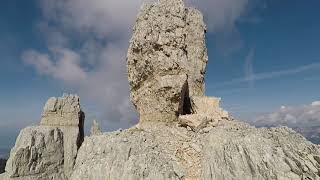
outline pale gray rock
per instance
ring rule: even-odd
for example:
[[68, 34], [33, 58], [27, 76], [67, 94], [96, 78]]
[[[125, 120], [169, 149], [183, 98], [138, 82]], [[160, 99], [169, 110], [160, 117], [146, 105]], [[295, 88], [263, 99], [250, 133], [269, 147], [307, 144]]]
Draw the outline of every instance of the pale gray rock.
[[33, 127], [28, 127], [22, 130], [17, 138], [15, 146], [12, 149], [6, 167], [6, 174], [2, 176], [6, 176], [6, 179], [25, 179], [29, 178], [37, 180], [46, 179], [50, 177], [60, 177], [64, 178], [63, 170], [64, 156], [64, 142], [63, 133], [60, 129], [52, 127], [45, 127], [35, 126]]
[[[160, 180], [173, 179], [183, 179], [186, 175], [186, 171], [178, 160], [174, 155], [175, 149], [182, 145], [182, 141], [189, 141], [185, 139], [187, 131], [184, 127], [180, 133], [177, 129], [171, 129], [164, 125], [164, 123], [158, 123], [156, 127], [152, 124], [146, 122], [136, 127], [118, 132], [106, 133], [102, 135], [86, 137], [84, 142], [79, 151], [76, 164], [75, 169], [71, 177], [72, 180], [77, 180], [86, 179], [90, 180], [111, 179], [118, 179], [127, 180], [142, 179], [151, 180], [156, 179]], [[164, 134], [163, 130], [171, 130]]]
[[277, 179], [284, 180], [302, 180], [306, 179], [315, 180], [319, 179], [320, 165], [319, 157], [320, 153], [319, 145], [315, 145], [308, 141], [301, 135], [286, 127], [278, 128], [255, 128], [243, 123], [236, 121], [221, 121], [222, 125], [213, 128], [210, 133], [203, 137], [202, 170], [202, 179], [221, 179], [236, 180], [240, 179], [253, 180]]
[[79, 96], [75, 95], [70, 95], [64, 94], [63, 97], [51, 97], [46, 103], [43, 109], [42, 117], [40, 123], [40, 125], [51, 126], [57, 126], [61, 127], [72, 126], [82, 126], [83, 128], [84, 114], [81, 110], [80, 101], [80, 100]]
[[[138, 17], [134, 29], [133, 36], [130, 42], [127, 58], [128, 76], [132, 101], [139, 113], [141, 122], [148, 121], [164, 121], [169, 122], [176, 121], [179, 114], [183, 112], [183, 104], [185, 99], [190, 95], [204, 95], [204, 77], [206, 64], [208, 59], [205, 44], [205, 27], [201, 13], [194, 9], [185, 7], [183, 0], [161, 0], [156, 3], [151, 5], [144, 5]], [[162, 86], [164, 80], [166, 85]]]
[[224, 111], [221, 107], [220, 109], [220, 104], [221, 98], [212, 97], [200, 96], [191, 96], [190, 99], [191, 109], [191, 113], [194, 114], [203, 114], [210, 115], [214, 117], [222, 119], [223, 118], [228, 118], [228, 112]]
[[[158, 77], [152, 81], [146, 82], [144, 86], [145, 87], [138, 90], [134, 93], [139, 94], [139, 98], [138, 96], [132, 97], [134, 102], [135, 101], [137, 102], [136, 105], [140, 115], [140, 121], [143, 122], [152, 121], [156, 121], [169, 122], [176, 121], [178, 116], [179, 112], [182, 111], [181, 106], [182, 102], [184, 99], [182, 95], [181, 96], [181, 91], [186, 88], [187, 79], [187, 75], [168, 75], [164, 76]], [[156, 92], [152, 90], [158, 91]], [[134, 99], [138, 98], [137, 100]]]
[[217, 126], [206, 129], [207, 133], [198, 133], [189, 131], [185, 128], [163, 123], [144, 123], [130, 129], [119, 132], [108, 133], [98, 136], [87, 137], [84, 142], [79, 151], [76, 164], [75, 169], [71, 177], [72, 180], [79, 180], [83, 179], [94, 180], [99, 180], [108, 179], [119, 180], [160, 179], [209, 180], [237, 180], [241, 179], [252, 180], [278, 179], [283, 180], [296, 180], [308, 179], [315, 180], [320, 178], [319, 174], [320, 170], [320, 147], [309, 142], [299, 134], [288, 128], [255, 128], [238, 121], [220, 121]]
[[42, 126], [48, 126], [57, 127], [61, 129], [64, 133], [64, 170], [66, 175], [70, 176], [74, 165], [78, 150], [83, 141], [84, 137], [84, 120], [85, 116], [81, 109], [79, 96], [70, 94], [71, 95], [65, 94], [61, 97], [51, 97], [46, 103], [44, 107], [40, 124]]
[[91, 133], [91, 135], [101, 135], [102, 133], [100, 129], [100, 127], [97, 121], [95, 120], [93, 120], [92, 126], [90, 131]]
[[213, 97], [199, 96], [192, 96], [189, 98], [190, 102], [190, 110], [191, 114], [184, 115], [180, 115], [178, 119], [179, 119], [179, 123], [180, 125], [185, 127], [189, 127], [194, 131], [198, 131], [204, 128], [207, 128], [208, 125], [213, 126], [214, 126], [220, 121], [226, 120], [230, 120], [228, 112], [220, 108], [220, 98]]
[[198, 131], [201, 129], [206, 128], [209, 124], [213, 125], [212, 124], [218, 123], [218, 120], [213, 117], [214, 116], [210, 116], [203, 114], [192, 114], [190, 115], [183, 115], [179, 116], [179, 124], [184, 127], [189, 127], [194, 131]]
[[52, 179], [64, 179], [70, 176], [73, 170], [78, 151], [84, 139], [84, 114], [81, 109], [80, 104], [80, 98], [75, 95], [65, 95], [62, 97], [51, 97], [44, 106], [41, 121], [39, 126], [30, 127], [22, 130], [16, 141], [16, 145], [11, 151], [10, 157], [6, 166], [6, 172], [3, 178], [8, 179], [33, 179], [37, 180]]

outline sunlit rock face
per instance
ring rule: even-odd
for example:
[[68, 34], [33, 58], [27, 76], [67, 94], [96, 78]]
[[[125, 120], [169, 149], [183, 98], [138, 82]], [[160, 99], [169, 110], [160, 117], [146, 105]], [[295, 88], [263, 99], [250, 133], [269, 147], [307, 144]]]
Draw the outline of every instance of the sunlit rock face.
[[19, 135], [16, 141], [15, 145], [11, 151], [10, 156], [5, 169], [8, 175], [12, 178], [16, 178], [30, 176], [35, 176], [39, 175], [44, 178], [44, 177], [48, 177], [54, 174], [55, 175], [63, 173], [64, 153], [64, 144], [63, 133], [60, 129], [56, 128], [48, 127], [34, 126], [32, 127], [28, 127], [22, 130]]
[[55, 98], [57, 97], [51, 97], [47, 102], [44, 107], [40, 124], [42, 126], [47, 126], [58, 127], [63, 131], [64, 135], [64, 167], [65, 173], [69, 176], [73, 169], [75, 162], [78, 150], [82, 143], [84, 139], [84, 120], [85, 116], [81, 109], [79, 96], [75, 95], [66, 95], [66, 94], [61, 97]]
[[62, 97], [51, 97], [46, 103], [43, 109], [42, 117], [39, 125], [25, 128], [20, 133], [16, 141], [15, 146], [11, 149], [10, 157], [7, 163], [4, 176], [8, 179], [24, 179], [28, 178], [34, 180], [53, 179], [62, 180], [68, 178], [72, 173], [78, 151], [84, 139], [84, 114], [81, 109], [79, 96], [75, 95], [65, 95]]
[[188, 98], [186, 97], [195, 95], [200, 96], [204, 96], [204, 78], [206, 65], [208, 60], [205, 42], [205, 33], [206, 27], [203, 21], [203, 16], [198, 10], [191, 8], [187, 8], [182, 0], [162, 0], [154, 4], [145, 5], [139, 14], [135, 25], [133, 35], [130, 44], [127, 57], [128, 77], [130, 86], [131, 100], [139, 112], [141, 121], [164, 121], [169, 122], [177, 120], [178, 115], [183, 113], [183, 104]]

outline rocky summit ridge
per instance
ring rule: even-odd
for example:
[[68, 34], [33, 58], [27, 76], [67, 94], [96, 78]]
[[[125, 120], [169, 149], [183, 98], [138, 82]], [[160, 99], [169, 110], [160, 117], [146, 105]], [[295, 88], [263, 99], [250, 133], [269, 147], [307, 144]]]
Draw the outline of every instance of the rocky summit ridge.
[[90, 136], [84, 137], [83, 127], [85, 116], [80, 107], [80, 98], [75, 95], [67, 95], [57, 98], [50, 98], [45, 105], [39, 125], [25, 128], [20, 132], [15, 145], [11, 150], [10, 157], [6, 165], [6, 172], [0, 175], [0, 180], [137, 180], [247, 180], [320, 180], [320, 147], [308, 141], [302, 136], [291, 129], [285, 127], [277, 128], [256, 128], [234, 119], [219, 106], [220, 98], [204, 96], [205, 88], [204, 78], [206, 65], [208, 61], [205, 39], [206, 27], [201, 13], [196, 9], [185, 7], [183, 0], [159, 0], [158, 2], [144, 5], [138, 16], [130, 43], [127, 58], [128, 77], [131, 100], [140, 115], [139, 123], [132, 128], [105, 133], [101, 132], [97, 120], [93, 121]]

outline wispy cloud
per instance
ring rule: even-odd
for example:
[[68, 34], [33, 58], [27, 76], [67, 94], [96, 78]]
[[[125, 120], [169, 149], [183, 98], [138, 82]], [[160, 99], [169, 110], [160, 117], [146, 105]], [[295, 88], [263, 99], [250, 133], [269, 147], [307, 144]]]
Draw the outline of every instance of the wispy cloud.
[[285, 125], [291, 127], [299, 127], [316, 126], [320, 126], [320, 101], [315, 101], [309, 105], [305, 105], [300, 107], [292, 107], [282, 106], [278, 111], [271, 113], [258, 116], [253, 122], [255, 125], [262, 126], [274, 126]]
[[246, 76], [242, 78], [237, 78], [230, 81], [225, 82], [209, 87], [214, 89], [216, 88], [220, 88], [228, 86], [236, 85], [238, 84], [247, 83], [251, 81], [256, 81], [270, 79], [276, 78], [284, 76], [292, 75], [300, 73], [311, 70], [320, 69], [320, 63], [311, 63], [313, 64], [304, 65], [299, 67], [288, 69], [277, 71], [276, 71], [261, 73], [252, 74], [248, 73], [250, 75], [250, 79]]

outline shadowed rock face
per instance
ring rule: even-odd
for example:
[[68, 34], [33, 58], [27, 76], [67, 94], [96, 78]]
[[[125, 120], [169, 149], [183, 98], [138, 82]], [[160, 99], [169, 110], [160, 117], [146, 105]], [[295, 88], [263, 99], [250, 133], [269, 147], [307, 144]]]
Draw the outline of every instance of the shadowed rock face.
[[132, 39], [131, 39], [127, 57], [128, 77], [130, 86], [131, 98], [139, 113], [142, 121], [164, 121], [168, 122], [177, 120], [178, 115], [182, 113], [183, 104], [186, 99], [186, 95], [191, 96], [195, 95], [200, 96], [204, 96], [204, 77], [206, 64], [208, 59], [205, 44], [205, 28], [202, 15], [199, 11], [191, 8], [185, 8], [183, 0], [162, 0], [157, 3], [150, 5], [145, 5], [139, 14], [135, 25]]

